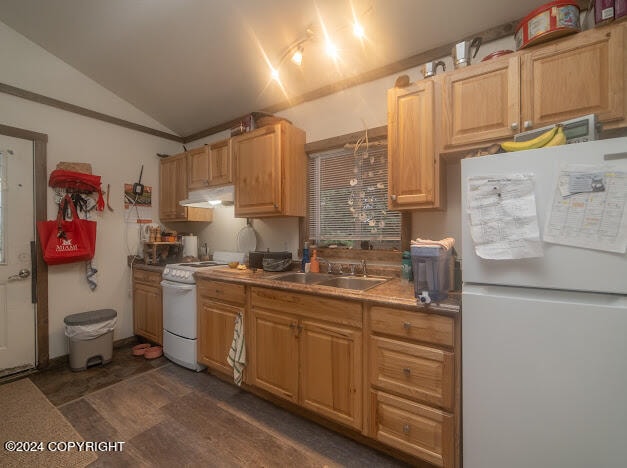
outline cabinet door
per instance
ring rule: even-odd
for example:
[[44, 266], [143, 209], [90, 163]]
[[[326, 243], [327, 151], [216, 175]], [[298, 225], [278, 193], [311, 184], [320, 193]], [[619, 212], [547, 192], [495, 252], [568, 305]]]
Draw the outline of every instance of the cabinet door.
[[252, 384], [278, 396], [296, 403], [298, 399], [298, 341], [296, 337], [297, 329], [297, 319], [287, 315], [252, 309], [253, 347], [252, 353], [254, 357], [252, 366]]
[[281, 125], [272, 125], [245, 134], [232, 139], [233, 155], [236, 168], [235, 187], [235, 216], [244, 216], [280, 214], [282, 206]]
[[211, 368], [227, 374], [232, 374], [233, 370], [226, 360], [232, 343], [236, 316], [239, 313], [244, 313], [242, 309], [203, 299], [199, 302], [198, 317], [198, 357], [199, 361]]
[[227, 139], [211, 145], [209, 151], [209, 175], [208, 186], [214, 186], [223, 185], [232, 183], [232, 164], [231, 139]]
[[162, 298], [160, 286], [156, 286], [140, 283], [134, 283], [133, 294], [133, 316], [134, 334], [141, 336], [157, 344], [162, 344]]
[[300, 334], [301, 384], [301, 405], [334, 420], [360, 430], [362, 429], [362, 358], [361, 331], [333, 325], [324, 324], [303, 320]]
[[443, 147], [447, 148], [482, 143], [496, 139], [508, 138], [519, 131], [520, 102], [519, 87], [519, 73], [520, 65], [519, 56], [506, 59], [496, 59], [489, 62], [477, 64], [445, 75], [443, 88], [442, 115]]
[[160, 160], [160, 218], [163, 220], [185, 220], [187, 217], [187, 211], [186, 207], [179, 205], [179, 201], [187, 198], [187, 155], [185, 153]]
[[189, 190], [194, 190], [206, 188], [209, 184], [210, 179], [209, 150], [207, 146], [205, 146], [188, 151], [188, 164], [189, 168], [188, 187]]
[[390, 209], [407, 209], [436, 206], [437, 171], [436, 164], [434, 126], [434, 83], [430, 80], [424, 80], [405, 88], [393, 88], [388, 91], [388, 188], [389, 197], [388, 204]]
[[533, 51], [523, 56], [522, 72], [523, 121], [527, 123], [525, 129], [537, 128], [586, 114], [595, 113], [601, 122], [609, 122], [624, 119], [624, 34], [624, 27], [594, 30]]

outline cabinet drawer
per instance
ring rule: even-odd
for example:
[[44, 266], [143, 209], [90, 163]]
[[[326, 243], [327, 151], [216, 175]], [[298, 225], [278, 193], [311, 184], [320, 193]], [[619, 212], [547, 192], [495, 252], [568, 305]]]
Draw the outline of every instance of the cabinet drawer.
[[251, 291], [251, 306], [271, 310], [284, 312], [349, 326], [362, 329], [362, 305], [358, 302], [329, 298], [316, 295], [303, 294], [277, 290], [253, 287]]
[[208, 297], [219, 301], [243, 305], [246, 301], [245, 290], [245, 285], [208, 280], [199, 280], [197, 286], [198, 294], [202, 297]]
[[370, 339], [370, 383], [374, 386], [451, 410], [454, 405], [454, 353], [381, 337], [373, 336]]
[[372, 331], [404, 338], [450, 347], [454, 346], [454, 318], [434, 314], [430, 314], [401, 310], [378, 306], [370, 307], [371, 327]]
[[454, 454], [454, 419], [452, 414], [441, 411], [381, 392], [371, 391], [371, 435], [381, 442], [438, 466], [451, 467], [455, 465]]
[[160, 284], [162, 276], [161, 272], [145, 270], [141, 269], [133, 269], [133, 280], [136, 281], [158, 285]]

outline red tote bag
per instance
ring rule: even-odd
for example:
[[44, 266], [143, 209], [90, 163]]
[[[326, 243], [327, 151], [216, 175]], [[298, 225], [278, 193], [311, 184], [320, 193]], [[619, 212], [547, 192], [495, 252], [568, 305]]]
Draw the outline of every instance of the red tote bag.
[[[78, 215], [74, 204], [70, 196], [66, 195], [60, 204], [56, 220], [42, 221], [37, 222], [37, 228], [43, 253], [44, 261], [49, 265], [63, 264], [92, 259], [95, 253], [96, 233], [96, 222], [80, 219]], [[71, 207], [72, 219], [68, 221], [64, 220], [65, 205]]]

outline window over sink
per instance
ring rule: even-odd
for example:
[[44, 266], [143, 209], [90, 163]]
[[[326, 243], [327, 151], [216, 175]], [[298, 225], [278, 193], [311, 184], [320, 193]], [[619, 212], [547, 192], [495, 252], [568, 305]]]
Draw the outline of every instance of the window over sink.
[[351, 145], [341, 148], [317, 152], [309, 154], [308, 169], [309, 191], [309, 238], [322, 247], [333, 245], [356, 249], [399, 250], [401, 242], [401, 216], [399, 212], [389, 211], [387, 206], [388, 184], [387, 142], [376, 142], [375, 144]]

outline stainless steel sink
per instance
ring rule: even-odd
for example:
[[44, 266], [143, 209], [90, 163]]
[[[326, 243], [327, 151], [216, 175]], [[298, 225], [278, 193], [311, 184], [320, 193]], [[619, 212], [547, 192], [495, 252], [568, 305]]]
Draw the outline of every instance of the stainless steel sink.
[[383, 283], [389, 280], [389, 278], [373, 277], [345, 276], [333, 276], [323, 273], [315, 273], [290, 272], [270, 277], [274, 280], [300, 284], [307, 284], [324, 286], [363, 291]]
[[316, 284], [329, 278], [329, 274], [319, 273], [310, 273], [294, 272], [286, 273], [274, 276], [271, 279], [288, 282], [302, 284]]
[[327, 279], [316, 284], [323, 286], [328, 286], [346, 289], [364, 291], [388, 281], [388, 278], [369, 277], [347, 276], [340, 276]]

